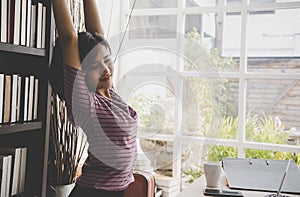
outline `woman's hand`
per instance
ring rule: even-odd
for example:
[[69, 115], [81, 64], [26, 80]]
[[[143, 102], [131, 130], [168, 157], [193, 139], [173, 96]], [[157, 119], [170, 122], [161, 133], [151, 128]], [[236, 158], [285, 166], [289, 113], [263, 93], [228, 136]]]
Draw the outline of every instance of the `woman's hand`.
[[75, 182], [82, 174], [82, 166], [78, 166], [76, 169], [75, 178]]

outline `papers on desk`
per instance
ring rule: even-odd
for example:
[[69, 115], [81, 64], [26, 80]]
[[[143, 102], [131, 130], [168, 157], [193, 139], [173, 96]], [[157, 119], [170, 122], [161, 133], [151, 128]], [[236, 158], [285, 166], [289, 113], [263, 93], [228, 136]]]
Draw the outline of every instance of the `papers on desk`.
[[[284, 160], [273, 160], [253, 159], [231, 158], [223, 158], [222, 162], [223, 168], [227, 178], [230, 189], [242, 189], [260, 191], [277, 192], [279, 187], [287, 165], [288, 161]], [[300, 172], [295, 162], [293, 160], [290, 164], [287, 175], [282, 188], [282, 192], [287, 193], [296, 194], [300, 194]]]

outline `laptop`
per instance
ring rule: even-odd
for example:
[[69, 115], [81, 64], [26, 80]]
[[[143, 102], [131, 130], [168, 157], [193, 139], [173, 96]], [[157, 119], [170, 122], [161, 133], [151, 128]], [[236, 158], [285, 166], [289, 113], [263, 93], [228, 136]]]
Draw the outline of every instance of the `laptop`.
[[264, 197], [290, 197], [287, 195], [282, 195], [280, 194], [282, 189], [283, 184], [287, 173], [288, 171], [291, 160], [289, 160], [285, 171], [283, 176], [279, 187], [276, 194], [269, 194]]

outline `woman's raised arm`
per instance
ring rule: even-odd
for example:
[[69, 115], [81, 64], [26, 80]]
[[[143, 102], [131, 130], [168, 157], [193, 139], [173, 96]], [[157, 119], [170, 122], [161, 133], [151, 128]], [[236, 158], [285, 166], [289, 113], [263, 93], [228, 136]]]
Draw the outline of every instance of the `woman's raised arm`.
[[74, 27], [73, 26], [70, 13], [67, 7], [66, 1], [64, 0], [52, 0], [53, 5], [53, 9], [55, 20], [55, 21], [59, 36], [62, 50], [63, 54], [63, 60], [64, 64], [73, 67], [77, 69], [81, 69], [79, 54], [78, 47], [78, 40], [77, 33]]
[[85, 26], [87, 31], [100, 34], [103, 38], [104, 36], [104, 30], [101, 23], [99, 11], [97, 7], [96, 0], [83, 0], [84, 4], [84, 10], [85, 22]]

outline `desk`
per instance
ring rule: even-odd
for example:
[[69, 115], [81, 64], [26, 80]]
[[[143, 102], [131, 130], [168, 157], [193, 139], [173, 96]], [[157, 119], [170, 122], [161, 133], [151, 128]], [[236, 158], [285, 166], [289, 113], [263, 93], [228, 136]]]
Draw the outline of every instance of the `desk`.
[[[203, 191], [205, 189], [206, 181], [204, 175], [202, 175], [202, 176], [191, 184], [185, 189], [176, 196], [176, 197], [207, 197], [205, 196], [204, 196]], [[240, 191], [243, 193], [244, 197], [263, 197], [266, 195], [272, 193], [270, 192], [259, 192], [255, 191], [239, 190]], [[229, 189], [226, 185], [226, 178], [223, 170], [222, 172], [219, 184], [219, 188], [224, 189]], [[300, 197], [300, 195], [298, 195], [286, 194], [289, 195], [291, 197]]]

